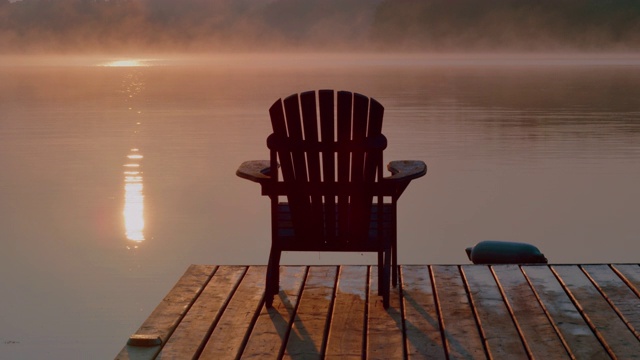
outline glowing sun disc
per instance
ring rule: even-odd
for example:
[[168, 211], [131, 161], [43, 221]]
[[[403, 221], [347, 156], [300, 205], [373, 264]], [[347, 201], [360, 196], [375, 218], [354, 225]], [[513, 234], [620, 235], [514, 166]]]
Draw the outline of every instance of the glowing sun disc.
[[136, 67], [147, 66], [143, 61], [130, 59], [131, 60], [121, 60], [111, 61], [104, 64], [103, 66], [110, 67]]

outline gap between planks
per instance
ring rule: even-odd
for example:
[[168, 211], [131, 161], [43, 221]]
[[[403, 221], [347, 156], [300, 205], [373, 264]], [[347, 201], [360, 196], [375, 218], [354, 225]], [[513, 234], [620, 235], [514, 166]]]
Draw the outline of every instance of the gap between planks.
[[280, 294], [275, 298], [273, 309], [264, 307], [264, 266], [191, 266], [135, 334], [142, 335], [159, 335], [162, 345], [147, 347], [125, 346], [116, 359], [186, 358], [217, 359], [309, 358], [348, 359], [492, 358], [579, 358], [590, 357], [637, 358], [640, 353], [640, 319], [635, 309], [640, 306], [640, 267], [636, 264], [597, 265], [402, 265], [399, 270], [399, 287], [392, 291], [389, 310], [385, 310], [377, 293], [377, 268], [373, 266], [281, 266]]

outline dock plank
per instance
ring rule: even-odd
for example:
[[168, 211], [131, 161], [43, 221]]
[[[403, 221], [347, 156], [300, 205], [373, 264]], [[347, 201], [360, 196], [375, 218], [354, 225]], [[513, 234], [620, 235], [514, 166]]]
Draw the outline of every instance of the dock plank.
[[378, 295], [378, 266], [371, 266], [369, 274], [368, 316], [367, 329], [367, 342], [366, 359], [401, 359], [405, 357], [403, 334], [403, 323], [402, 314], [400, 306], [400, 298], [398, 289], [392, 287], [390, 293], [390, 303], [388, 309], [384, 309], [382, 297]]
[[609, 357], [607, 352], [571, 300], [548, 266], [531, 265], [522, 267], [524, 273], [531, 283], [540, 300], [543, 307], [548, 314], [569, 351], [572, 358], [581, 359], [604, 359]]
[[399, 268], [399, 287], [391, 292], [390, 307], [385, 310], [378, 292], [377, 266], [281, 266], [280, 291], [270, 309], [264, 306], [265, 266], [192, 265], [132, 337], [132, 344], [124, 347], [115, 359], [318, 359], [469, 359], [570, 358], [575, 359], [640, 358], [639, 321], [640, 296], [636, 288], [640, 279], [640, 266], [633, 264], [591, 265], [404, 265]]
[[225, 310], [223, 315], [216, 325], [200, 356], [200, 359], [236, 359], [242, 352], [245, 339], [248, 335], [248, 331], [252, 325], [263, 303], [266, 270], [266, 266], [251, 266], [246, 273]]
[[246, 270], [245, 266], [226, 266], [219, 267], [188, 313], [184, 317], [160, 353], [160, 358], [187, 359], [198, 353], [206, 341], [213, 328], [224, 312], [225, 306]]
[[608, 303], [578, 266], [560, 265], [555, 265], [551, 268], [560, 278], [563, 286], [573, 299], [577, 307], [590, 325], [606, 348], [612, 352], [617, 358], [640, 358], [640, 343], [636, 338], [629, 330], [626, 325], [618, 316]]
[[439, 320], [430, 273], [429, 266], [405, 266], [400, 269], [400, 275], [402, 280], [403, 304], [404, 313], [407, 354], [408, 359], [446, 359], [444, 344], [441, 334]]
[[502, 288], [509, 307], [511, 308], [516, 323], [524, 337], [525, 341], [525, 346], [534, 358], [549, 359], [564, 353], [566, 357], [568, 354], [560, 338], [550, 320], [542, 307], [538, 301], [533, 290], [518, 265], [496, 265], [491, 267], [496, 275], [498, 282]]
[[242, 359], [278, 359], [284, 351], [284, 346], [302, 289], [302, 285], [306, 277], [308, 268], [304, 266], [284, 266], [280, 268], [280, 291], [278, 295], [274, 297], [273, 308], [268, 308], [263, 306], [242, 354]]
[[638, 297], [614, 271], [607, 265], [583, 265], [582, 268], [587, 275], [595, 284], [606, 299], [626, 324], [636, 337], [640, 339], [640, 313], [638, 310]]
[[640, 266], [636, 264], [613, 264], [612, 268], [632, 289], [640, 298]]
[[341, 266], [339, 272], [336, 293], [327, 344], [325, 359], [362, 359], [364, 347], [364, 328], [367, 294], [367, 278], [368, 266]]
[[115, 358], [119, 360], [132, 359], [154, 359], [180, 322], [207, 284], [217, 266], [207, 265], [191, 265], [184, 274], [156, 308], [135, 333], [135, 335], [144, 335], [159, 336], [162, 342], [161, 345], [150, 347], [142, 347], [126, 345]]
[[337, 272], [337, 266], [315, 266], [310, 268], [299, 302], [287, 343], [283, 359], [314, 358], [322, 358], [326, 341], [325, 337], [331, 308]]
[[467, 265], [461, 268], [467, 281], [473, 303], [477, 313], [488, 351], [493, 359], [528, 359], [527, 353], [513, 319], [491, 270], [486, 266]]
[[487, 356], [474, 314], [458, 266], [450, 265], [434, 265], [432, 268], [435, 288], [442, 319], [447, 354], [450, 359], [485, 359]]

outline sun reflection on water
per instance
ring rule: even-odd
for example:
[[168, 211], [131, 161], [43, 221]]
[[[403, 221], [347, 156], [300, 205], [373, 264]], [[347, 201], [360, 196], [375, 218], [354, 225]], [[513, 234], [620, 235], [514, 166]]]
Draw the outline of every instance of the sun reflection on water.
[[109, 67], [144, 67], [149, 66], [147, 62], [143, 60], [133, 59], [128, 59], [126, 60], [120, 60], [110, 61], [102, 64], [102, 66]]
[[[126, 170], [124, 173], [125, 204], [123, 214], [124, 218], [126, 235], [127, 239], [140, 243], [145, 240], [144, 233], [144, 205], [143, 182], [142, 171], [136, 171]], [[138, 149], [131, 149], [131, 153], [126, 157], [131, 160], [141, 160], [143, 158]], [[140, 163], [128, 163], [123, 166], [129, 168], [140, 168]]]

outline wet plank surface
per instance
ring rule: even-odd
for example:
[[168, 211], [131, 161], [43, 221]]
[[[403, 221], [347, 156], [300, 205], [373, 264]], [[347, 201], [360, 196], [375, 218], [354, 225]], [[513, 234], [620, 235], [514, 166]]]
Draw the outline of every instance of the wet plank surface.
[[227, 266], [191, 265], [132, 338], [155, 338], [148, 346], [125, 345], [115, 359], [221, 359], [225, 358], [258, 359], [437, 359], [598, 358], [640, 358], [640, 266], [636, 264], [592, 264], [580, 265], [400, 265], [399, 287], [392, 290], [389, 308], [385, 310], [377, 293], [377, 268], [373, 266], [281, 266], [280, 292], [269, 310], [264, 305], [264, 266]]

